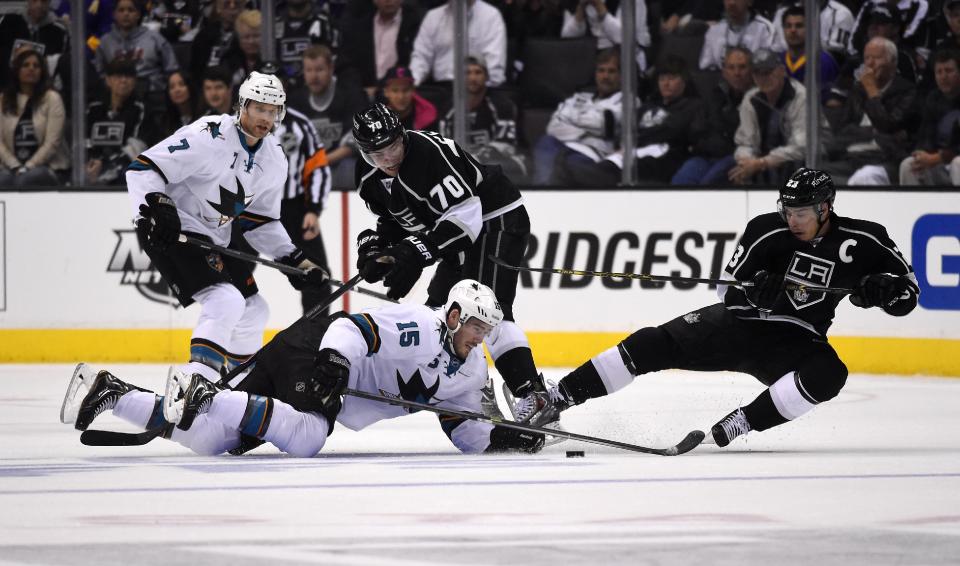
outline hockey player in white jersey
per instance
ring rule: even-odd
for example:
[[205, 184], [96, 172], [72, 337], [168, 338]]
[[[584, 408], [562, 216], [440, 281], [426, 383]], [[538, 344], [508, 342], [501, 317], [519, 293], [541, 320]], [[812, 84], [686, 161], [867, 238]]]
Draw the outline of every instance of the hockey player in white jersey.
[[240, 87], [238, 109], [235, 115], [206, 116], [181, 129], [136, 157], [125, 176], [140, 243], [184, 308], [197, 301], [201, 306], [200, 317], [192, 336], [187, 374], [199, 373], [215, 381], [223, 368], [234, 367], [260, 348], [269, 312], [266, 301], [261, 297], [247, 263], [177, 241], [181, 233], [222, 246], [230, 244], [231, 225], [238, 221], [247, 241], [262, 254], [308, 271], [306, 277], [290, 276], [291, 283], [298, 289], [306, 285], [322, 285], [328, 275], [291, 242], [279, 220], [281, 199], [287, 178], [287, 160], [272, 132], [284, 117], [286, 96], [280, 81], [274, 76], [253, 71]]
[[[283, 331], [259, 352], [250, 374], [235, 377], [226, 390], [200, 376], [171, 371], [164, 398], [124, 382], [106, 371], [94, 372], [91, 367], [80, 363], [69, 385], [61, 415], [62, 421], [85, 431], [96, 416], [111, 408], [114, 415], [146, 430], [166, 427], [165, 436], [200, 454], [240, 453], [265, 441], [292, 455], [309, 458], [320, 451], [336, 422], [357, 431], [381, 420], [409, 414], [409, 409], [349, 395], [340, 400], [345, 387], [370, 393], [464, 411], [481, 411], [481, 389], [487, 380], [487, 362], [480, 344], [504, 317], [492, 290], [469, 278], [453, 286], [442, 310], [418, 304], [399, 304], [349, 315], [342, 313], [316, 320], [302, 319]], [[440, 415], [440, 425], [457, 449], [467, 453], [511, 451], [538, 452], [543, 446], [544, 436], [457, 417]]]

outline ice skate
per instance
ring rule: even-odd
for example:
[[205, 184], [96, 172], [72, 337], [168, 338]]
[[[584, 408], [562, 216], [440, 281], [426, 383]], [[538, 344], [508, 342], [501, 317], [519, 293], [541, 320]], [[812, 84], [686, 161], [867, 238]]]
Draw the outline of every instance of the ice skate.
[[168, 422], [175, 423], [180, 430], [188, 430], [192, 425], [196, 417], [207, 412], [214, 397], [221, 389], [198, 373], [188, 376], [182, 372], [171, 367], [167, 379], [163, 409], [164, 417]]
[[[533, 392], [524, 397], [516, 398], [504, 382], [502, 390], [513, 417], [516, 422], [562, 431], [564, 430], [559, 421], [561, 412], [572, 405], [560, 390], [558, 385], [548, 380], [546, 384], [549, 390]], [[548, 436], [545, 442], [545, 447], [562, 442], [567, 439], [559, 437]]]
[[[102, 370], [92, 379], [93, 369], [86, 364], [81, 363], [77, 367], [69, 385], [61, 411], [61, 421], [67, 424], [74, 424], [75, 429], [83, 431], [87, 429], [96, 417], [105, 411], [115, 407], [120, 398], [128, 392], [141, 389], [120, 380], [107, 371]], [[84, 389], [86, 393], [79, 404], [74, 403], [76, 398]]]
[[742, 409], [738, 408], [720, 421], [711, 428], [711, 434], [707, 435], [704, 444], [709, 444], [711, 437], [718, 447], [725, 447], [734, 439], [749, 432], [751, 428]]

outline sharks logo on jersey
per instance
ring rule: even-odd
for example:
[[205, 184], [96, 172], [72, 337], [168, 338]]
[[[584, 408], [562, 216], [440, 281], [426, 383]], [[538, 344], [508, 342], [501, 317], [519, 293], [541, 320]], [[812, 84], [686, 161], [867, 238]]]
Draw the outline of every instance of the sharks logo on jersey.
[[[435, 381], [432, 386], [427, 387], [423, 380], [420, 370], [418, 368], [406, 383], [398, 369], [396, 373], [397, 382], [400, 398], [405, 400], [428, 404], [435, 404], [430, 401], [434, 398], [434, 394], [438, 391], [440, 384], [439, 380]], [[444, 401], [441, 399], [435, 399], [436, 402]], [[414, 409], [410, 409], [411, 413], [417, 411]]]
[[225, 139], [220, 130], [221, 125], [219, 121], [207, 121], [205, 126], [203, 127], [203, 131], [210, 133], [211, 137], [214, 139], [220, 138], [221, 139]]
[[[789, 282], [805, 285], [829, 287], [836, 263], [832, 261], [797, 251], [795, 251], [784, 279]], [[799, 310], [824, 301], [825, 293], [812, 293], [802, 288], [786, 291], [788, 298], [795, 309]]]
[[250, 203], [255, 195], [246, 195], [244, 188], [238, 177], [236, 178], [237, 194], [232, 193], [221, 185], [219, 186], [220, 192], [220, 203], [216, 203], [208, 200], [208, 204], [222, 215], [218, 218], [220, 219], [204, 217], [204, 219], [210, 222], [217, 221], [219, 226], [224, 225], [240, 215]]

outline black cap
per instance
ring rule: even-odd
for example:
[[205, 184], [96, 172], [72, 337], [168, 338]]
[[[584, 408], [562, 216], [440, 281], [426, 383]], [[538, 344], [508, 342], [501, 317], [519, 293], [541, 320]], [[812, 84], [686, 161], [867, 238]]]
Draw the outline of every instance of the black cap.
[[754, 72], [768, 72], [784, 65], [780, 55], [766, 48], [760, 48], [753, 53], [751, 65]]
[[870, 7], [868, 21], [875, 23], [900, 23], [900, 11], [896, 6], [885, 4], [875, 4]]
[[136, 77], [137, 75], [135, 62], [128, 58], [122, 57], [118, 57], [107, 63], [104, 68], [104, 72], [105, 76], [123, 76]]

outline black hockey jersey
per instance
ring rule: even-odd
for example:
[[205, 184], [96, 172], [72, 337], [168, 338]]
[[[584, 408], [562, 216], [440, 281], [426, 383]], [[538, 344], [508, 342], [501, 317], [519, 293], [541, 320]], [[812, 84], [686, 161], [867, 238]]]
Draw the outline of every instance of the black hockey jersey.
[[389, 236], [397, 234], [396, 228], [418, 233], [432, 242], [444, 257], [454, 256], [470, 248], [479, 236], [484, 222], [522, 206], [522, 198], [516, 187], [503, 176], [498, 167], [481, 164], [452, 140], [445, 138], [434, 132], [409, 130], [407, 152], [396, 177], [390, 177], [361, 158], [357, 160], [356, 181], [360, 196], [372, 212], [378, 216], [378, 230]]
[[[750, 280], [760, 269], [785, 275], [785, 281], [814, 286], [855, 288], [866, 274], [886, 273], [907, 277], [911, 284], [909, 291], [896, 302], [884, 308], [888, 313], [898, 315], [906, 314], [916, 306], [919, 290], [912, 268], [880, 224], [864, 220], [841, 217], [831, 212], [829, 230], [825, 235], [810, 242], [804, 242], [796, 238], [777, 212], [754, 217], [747, 225], [732, 258], [725, 268], [723, 276], [741, 281]], [[742, 319], [760, 319], [792, 323], [824, 336], [832, 323], [836, 308], [845, 295], [811, 292], [804, 290], [784, 290], [774, 304], [771, 312], [760, 311], [751, 305], [741, 289], [732, 287], [719, 287], [725, 306]]]
[[314, 9], [311, 15], [304, 19], [291, 19], [287, 14], [279, 15], [275, 21], [275, 35], [277, 42], [277, 54], [282, 66], [282, 70], [289, 87], [297, 86], [302, 83], [301, 77], [302, 69], [302, 54], [311, 44], [325, 44], [335, 53], [339, 43], [338, 32], [332, 24], [329, 16], [324, 12]]

